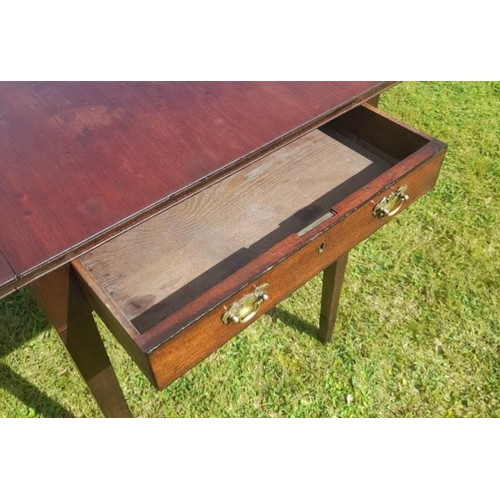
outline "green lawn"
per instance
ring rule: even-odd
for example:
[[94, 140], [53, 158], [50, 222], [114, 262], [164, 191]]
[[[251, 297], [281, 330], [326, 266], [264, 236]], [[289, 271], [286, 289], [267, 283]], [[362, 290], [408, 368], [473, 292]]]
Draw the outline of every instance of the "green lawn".
[[[468, 82], [404, 83], [382, 95], [380, 108], [449, 144], [449, 149], [435, 189], [351, 252], [333, 344], [324, 346], [314, 339], [322, 284], [317, 277], [167, 389], [157, 393], [103, 326], [101, 331], [134, 416], [155, 417], [500, 417], [500, 83]], [[0, 301], [0, 417], [101, 416], [99, 411], [55, 334], [25, 290]]]

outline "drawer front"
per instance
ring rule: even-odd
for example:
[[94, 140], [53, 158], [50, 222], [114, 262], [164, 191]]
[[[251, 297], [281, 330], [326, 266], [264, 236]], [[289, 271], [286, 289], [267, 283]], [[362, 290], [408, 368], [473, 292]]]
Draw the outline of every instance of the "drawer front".
[[[167, 342], [147, 354], [155, 385], [160, 389], [165, 387], [224, 344], [239, 332], [289, 295], [371, 234], [392, 219], [393, 214], [385, 217], [375, 217], [374, 211], [381, 200], [387, 198], [401, 186], [407, 186], [406, 193], [409, 197], [408, 201], [399, 200], [392, 206], [388, 205], [388, 212], [397, 214], [432, 188], [436, 180], [445, 152], [441, 150], [409, 173], [394, 182], [391, 187], [382, 192], [323, 232], [316, 235], [313, 240], [239, 291], [213, 310]], [[264, 283], [268, 283], [267, 293], [268, 299], [262, 302], [255, 315], [247, 322], [235, 324], [226, 324], [221, 320], [233, 303], [240, 300]]]

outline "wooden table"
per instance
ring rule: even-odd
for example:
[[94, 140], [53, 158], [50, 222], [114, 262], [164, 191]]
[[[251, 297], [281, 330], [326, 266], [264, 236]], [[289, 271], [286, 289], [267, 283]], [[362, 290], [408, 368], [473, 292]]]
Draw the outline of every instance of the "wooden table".
[[378, 94], [394, 85], [389, 82], [271, 82], [71, 83], [0, 83], [0, 284], [0, 298], [27, 284], [59, 334], [105, 415], [126, 417], [130, 414], [91, 314], [95, 310], [156, 387], [164, 388], [313, 276], [324, 270], [324, 283], [319, 336], [325, 342], [331, 337], [348, 251], [434, 185], [446, 148], [442, 143], [390, 118], [365, 102], [376, 103]]

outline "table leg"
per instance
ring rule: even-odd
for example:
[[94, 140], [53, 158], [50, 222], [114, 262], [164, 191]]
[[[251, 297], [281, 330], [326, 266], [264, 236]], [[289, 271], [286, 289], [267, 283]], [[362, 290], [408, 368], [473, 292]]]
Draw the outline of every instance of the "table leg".
[[84, 297], [73, 271], [69, 264], [39, 279], [30, 286], [33, 295], [55, 328], [98, 404], [106, 417], [131, 417], [130, 412], [92, 315], [92, 309]]
[[323, 282], [320, 321], [318, 337], [322, 342], [326, 343], [331, 341], [336, 318], [343, 281], [348, 258], [348, 251], [334, 263], [324, 270], [323, 275]]

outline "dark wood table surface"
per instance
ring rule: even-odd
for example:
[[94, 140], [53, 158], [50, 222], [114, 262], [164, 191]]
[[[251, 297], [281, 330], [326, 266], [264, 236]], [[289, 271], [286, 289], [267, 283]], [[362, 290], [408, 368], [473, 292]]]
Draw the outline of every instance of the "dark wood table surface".
[[99, 243], [164, 208], [177, 199], [291, 140], [390, 87], [390, 82], [140, 82], [98, 82], [12, 83], [2, 82], [0, 90], [0, 297], [54, 269]]

